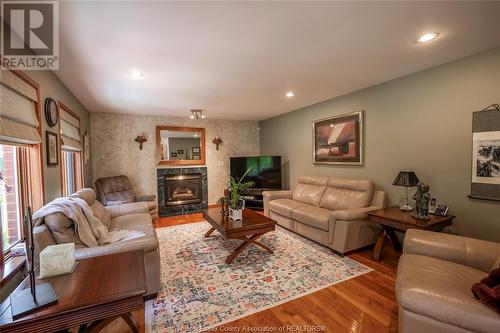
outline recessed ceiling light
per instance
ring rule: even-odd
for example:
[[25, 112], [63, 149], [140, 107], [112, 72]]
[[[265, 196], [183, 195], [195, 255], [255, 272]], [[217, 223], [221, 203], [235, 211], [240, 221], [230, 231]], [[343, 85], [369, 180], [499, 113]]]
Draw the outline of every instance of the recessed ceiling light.
[[417, 41], [419, 43], [425, 43], [431, 41], [435, 39], [439, 36], [439, 33], [435, 32], [431, 33], [427, 33], [419, 37]]
[[293, 97], [294, 97], [294, 93], [291, 91], [290, 91], [286, 93], [286, 97], [290, 98]]
[[137, 70], [133, 70], [131, 73], [132, 78], [136, 79], [140, 79], [144, 78], [144, 74], [141, 72]]

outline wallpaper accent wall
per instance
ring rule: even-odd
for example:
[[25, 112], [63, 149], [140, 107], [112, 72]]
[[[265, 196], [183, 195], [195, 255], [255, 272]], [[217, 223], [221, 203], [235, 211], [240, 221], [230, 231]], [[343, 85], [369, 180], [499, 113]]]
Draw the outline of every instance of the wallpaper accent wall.
[[[209, 204], [214, 204], [222, 196], [229, 177], [229, 157], [234, 156], [244, 156], [259, 155], [259, 130], [257, 122], [204, 119], [194, 120], [187, 118], [159, 116], [137, 115], [93, 112], [90, 117], [91, 137], [91, 149], [93, 177], [93, 183], [97, 178], [123, 174], [129, 177], [134, 188], [138, 195], [157, 194], [156, 179], [156, 171], [158, 167], [156, 161], [156, 126], [172, 126], [203, 127], [206, 131], [206, 164], [208, 175], [208, 195]], [[145, 133], [148, 140], [141, 151], [134, 139], [141, 132]], [[217, 151], [212, 141], [215, 136], [219, 136], [224, 142]]]

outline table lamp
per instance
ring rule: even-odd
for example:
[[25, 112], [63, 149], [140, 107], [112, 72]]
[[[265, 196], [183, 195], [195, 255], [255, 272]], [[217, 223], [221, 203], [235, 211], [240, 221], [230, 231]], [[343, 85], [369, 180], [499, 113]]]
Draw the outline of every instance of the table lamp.
[[409, 187], [415, 187], [419, 183], [419, 179], [413, 171], [400, 171], [393, 183], [393, 185], [400, 186], [404, 186], [405, 188], [405, 196], [404, 205], [400, 207], [401, 212], [402, 211], [412, 211], [413, 208], [409, 205], [409, 197], [408, 193]]

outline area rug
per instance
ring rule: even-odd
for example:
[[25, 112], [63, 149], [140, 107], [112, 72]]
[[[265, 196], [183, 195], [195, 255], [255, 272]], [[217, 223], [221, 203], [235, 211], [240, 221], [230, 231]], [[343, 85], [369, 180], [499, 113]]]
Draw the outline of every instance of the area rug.
[[156, 229], [160, 244], [161, 266], [161, 289], [156, 300], [146, 302], [146, 332], [151, 333], [198, 332], [209, 329], [305, 295], [368, 272], [372, 269], [346, 257], [338, 256], [328, 249], [280, 227], [262, 237], [261, 242], [273, 250], [273, 255], [251, 244], [231, 265], [225, 265], [225, 258], [242, 242], [237, 240], [225, 241], [216, 230], [208, 239], [202, 236], [211, 226], [205, 222]]

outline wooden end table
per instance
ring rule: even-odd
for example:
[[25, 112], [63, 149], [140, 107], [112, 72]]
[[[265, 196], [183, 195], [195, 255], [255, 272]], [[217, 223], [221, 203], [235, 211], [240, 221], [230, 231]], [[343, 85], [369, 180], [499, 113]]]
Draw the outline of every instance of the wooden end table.
[[395, 232], [396, 231], [404, 232], [408, 229], [417, 229], [433, 231], [440, 231], [446, 227], [452, 225], [452, 221], [456, 217], [451, 215], [443, 216], [429, 214], [429, 220], [426, 221], [417, 219], [411, 215], [413, 213], [401, 211], [399, 207], [396, 206], [368, 212], [368, 221], [381, 225], [382, 229], [374, 248], [372, 256], [374, 260], [380, 260], [381, 253], [386, 239], [388, 236], [390, 238], [394, 248], [397, 252], [402, 250], [401, 244]]
[[275, 230], [277, 222], [263, 215], [249, 209], [243, 209], [243, 221], [233, 221], [227, 216], [223, 216], [220, 212], [220, 208], [211, 208], [209, 209], [203, 210], [203, 216], [207, 222], [211, 224], [212, 227], [206, 232], [205, 237], [209, 237], [212, 232], [216, 230], [223, 235], [224, 239], [236, 239], [244, 241], [225, 259], [226, 264], [230, 264], [243, 250], [251, 244], [256, 245], [273, 254], [272, 250], [263, 244], [257, 241], [257, 239], [266, 233]]
[[[116, 319], [121, 317], [133, 332], [138, 332], [137, 323], [130, 313], [144, 308], [144, 296], [146, 292], [146, 286], [143, 250], [100, 256], [79, 261], [73, 273], [44, 279], [37, 279], [37, 283], [48, 282], [52, 285], [58, 297], [58, 303], [45, 308], [16, 320], [12, 320], [9, 297], [0, 306], [0, 332], [4, 333], [13, 332], [21, 333], [26, 332], [55, 332], [80, 326], [79, 332], [92, 333], [99, 331]], [[21, 290], [28, 287], [28, 281], [24, 280], [17, 289]]]

